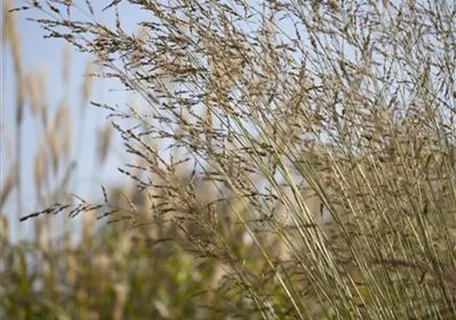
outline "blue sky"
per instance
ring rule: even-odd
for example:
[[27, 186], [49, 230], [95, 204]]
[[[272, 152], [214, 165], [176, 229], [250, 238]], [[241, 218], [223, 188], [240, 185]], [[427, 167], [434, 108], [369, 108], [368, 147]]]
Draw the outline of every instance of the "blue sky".
[[[95, 200], [101, 197], [101, 185], [112, 185], [126, 182], [116, 168], [126, 161], [120, 157], [121, 147], [117, 138], [107, 162], [101, 166], [96, 160], [97, 141], [96, 137], [97, 129], [108, 123], [102, 110], [86, 105], [83, 118], [79, 118], [81, 107], [80, 99], [84, 74], [87, 62], [91, 60], [90, 56], [77, 52], [71, 48], [70, 78], [68, 87], [67, 91], [62, 80], [62, 70], [64, 47], [64, 41], [60, 39], [43, 39], [45, 32], [37, 23], [25, 20], [29, 17], [44, 17], [33, 10], [13, 13], [16, 17], [16, 27], [20, 37], [23, 68], [25, 73], [46, 69], [47, 73], [47, 94], [48, 107], [53, 115], [63, 98], [71, 109], [73, 141], [82, 140], [80, 155], [77, 159], [79, 171], [70, 191], [89, 200]], [[36, 200], [34, 182], [34, 157], [40, 142], [40, 135], [43, 131], [38, 121], [33, 117], [27, 103], [25, 107], [24, 121], [22, 129], [22, 186], [23, 214], [19, 213], [16, 207], [15, 192], [11, 196], [2, 211], [9, 219], [14, 239], [25, 237], [30, 234], [33, 223], [23, 222], [19, 228], [18, 216], [43, 209], [39, 207]], [[2, 71], [2, 99], [1, 116], [2, 136], [0, 144], [1, 153], [0, 171], [2, 184], [15, 160], [14, 152], [10, 152], [8, 145], [14, 150], [16, 88], [13, 61], [10, 48], [2, 42]], [[90, 99], [103, 103], [117, 103], [120, 107], [132, 100], [132, 95], [122, 91], [120, 85], [108, 80], [97, 80]], [[136, 32], [135, 23], [142, 13], [128, 5], [128, 10], [121, 10], [125, 6], [119, 5], [124, 30]], [[109, 23], [113, 21], [114, 11], [109, 10], [99, 15], [101, 9], [111, 1], [94, 1], [94, 5], [98, 22]], [[88, 11], [84, 1], [76, 1], [84, 11]], [[24, 5], [24, 1], [16, 0], [13, 5], [20, 6]], [[80, 13], [72, 12], [73, 18], [77, 18]], [[84, 121], [83, 131], [78, 126]], [[76, 144], [72, 148], [72, 155], [76, 150]], [[3, 26], [3, 13], [1, 17]]]

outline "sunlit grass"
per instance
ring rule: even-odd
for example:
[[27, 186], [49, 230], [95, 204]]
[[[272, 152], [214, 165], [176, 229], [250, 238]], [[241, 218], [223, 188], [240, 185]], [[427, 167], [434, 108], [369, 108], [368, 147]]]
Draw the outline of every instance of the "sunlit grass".
[[[108, 289], [92, 302], [86, 293], [80, 296], [87, 310], [101, 315], [107, 292], [124, 305], [117, 314], [132, 315], [150, 308], [164, 318], [197, 317], [331, 319], [394, 319], [451, 318], [456, 314], [455, 222], [456, 203], [455, 142], [455, 6], [445, 2], [430, 4], [415, 2], [339, 2], [270, 1], [258, 4], [242, 1], [209, 2], [136, 0], [110, 7], [117, 22], [114, 28], [98, 24], [90, 6], [77, 8], [87, 11], [86, 21], [75, 21], [67, 14], [81, 4], [53, 5], [24, 1], [36, 10], [50, 15], [44, 20], [36, 20], [55, 37], [61, 37], [85, 53], [95, 55], [109, 77], [116, 78], [143, 99], [135, 108], [91, 103], [107, 110], [114, 129], [124, 142], [124, 151], [137, 159], [118, 170], [132, 179], [132, 187], [113, 197], [102, 187], [103, 201], [60, 202], [42, 211], [22, 216], [25, 224], [33, 217], [65, 213], [75, 216], [97, 214], [115, 233], [107, 238], [96, 238], [98, 249], [107, 248], [105, 270], [121, 270], [106, 281]], [[142, 28], [138, 36], [124, 32], [117, 10], [135, 4], [150, 13], [150, 21], [137, 21]], [[166, 273], [169, 267], [180, 280], [165, 291], [179, 297], [176, 301], [150, 300], [141, 304], [152, 289], [157, 299], [164, 299], [156, 280]], [[160, 264], [156, 271], [140, 272], [134, 259]], [[142, 277], [137, 287], [123, 277], [130, 272]], [[116, 249], [128, 242], [125, 257], [116, 261]], [[211, 299], [185, 291], [188, 286], [203, 290]], [[162, 251], [158, 263], [149, 247], [159, 244]], [[88, 291], [103, 290], [101, 283]], [[92, 241], [89, 232], [82, 241]], [[195, 273], [205, 279], [195, 281]]]

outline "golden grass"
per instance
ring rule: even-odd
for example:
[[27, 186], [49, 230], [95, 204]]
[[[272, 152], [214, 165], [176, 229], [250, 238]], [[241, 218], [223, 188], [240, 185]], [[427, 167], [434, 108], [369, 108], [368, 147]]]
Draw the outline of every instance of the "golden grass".
[[[210, 281], [196, 284], [208, 290], [216, 288], [220, 293], [209, 295], [211, 304], [180, 314], [208, 317], [212, 310], [219, 317], [281, 319], [380, 319], [451, 318], [456, 314], [455, 287], [456, 139], [454, 73], [456, 69], [454, 43], [454, 7], [447, 3], [383, 2], [266, 2], [259, 5], [243, 1], [210, 2], [137, 0], [133, 3], [149, 13], [151, 21], [142, 21], [139, 37], [122, 29], [119, 20], [115, 29], [96, 23], [90, 6], [86, 21], [63, 20], [65, 5], [40, 9], [55, 15], [53, 19], [36, 21], [81, 50], [96, 56], [105, 76], [116, 79], [143, 99], [136, 107], [111, 106], [92, 101], [92, 105], [107, 109], [127, 152], [136, 159], [118, 170], [132, 180], [131, 186], [113, 196], [102, 189], [104, 201], [60, 203], [21, 218], [25, 221], [34, 216], [67, 212], [72, 216], [97, 214], [118, 225], [111, 226], [119, 240], [107, 243], [122, 257], [146, 244], [160, 247], [160, 257], [169, 256], [185, 266], [188, 261], [171, 255], [170, 250], [185, 250], [190, 261], [200, 273], [209, 265]], [[142, 289], [128, 286], [120, 273], [118, 279], [109, 278], [93, 289], [97, 291], [113, 284], [114, 300], [126, 310], [135, 305], [128, 298]], [[56, 166], [61, 153], [57, 113], [47, 144]], [[160, 317], [176, 318], [177, 314], [159, 298], [151, 304]], [[111, 133], [100, 131], [99, 156], [104, 161]], [[92, 77], [86, 77], [80, 94], [84, 105], [91, 99]], [[114, 268], [115, 261], [100, 255], [97, 265], [101, 275]], [[92, 225], [87, 226], [83, 239], [86, 252], [91, 245]], [[76, 299], [90, 306], [89, 284]], [[87, 65], [86, 75], [95, 74], [94, 64]], [[102, 310], [93, 306], [85, 316]], [[122, 317], [122, 312], [115, 308], [113, 317]], [[123, 260], [125, 271], [133, 266]], [[188, 269], [177, 269], [189, 277]], [[53, 287], [56, 280], [49, 275]]]

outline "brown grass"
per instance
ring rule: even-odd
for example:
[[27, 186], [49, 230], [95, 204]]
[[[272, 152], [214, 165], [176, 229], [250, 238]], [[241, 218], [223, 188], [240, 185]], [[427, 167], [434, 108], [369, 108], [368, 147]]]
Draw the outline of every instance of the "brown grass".
[[[30, 217], [67, 211], [74, 216], [103, 210], [110, 221], [125, 222], [141, 235], [147, 225], [158, 238], [146, 239], [152, 243], [171, 239], [200, 261], [214, 261], [226, 271], [219, 285], [220, 292], [236, 292], [241, 305], [231, 303], [228, 293], [219, 303], [231, 317], [365, 319], [450, 318], [456, 314], [454, 294], [456, 183], [455, 156], [455, 92], [454, 7], [447, 3], [396, 2], [337, 2], [271, 1], [258, 4], [242, 1], [211, 2], [134, 0], [129, 2], [150, 13], [150, 21], [138, 21], [144, 30], [141, 38], [129, 34], [117, 20], [116, 29], [97, 23], [89, 7], [86, 21], [77, 21], [65, 16], [65, 5], [53, 6], [29, 5], [53, 17], [35, 20], [55, 37], [63, 38], [83, 52], [95, 55], [108, 76], [143, 98], [139, 108], [111, 106], [92, 101], [92, 105], [107, 109], [128, 154], [137, 159], [118, 169], [136, 186], [118, 206], [108, 202], [59, 204], [23, 217], [24, 222]], [[432, 271], [428, 281], [421, 281], [416, 268], [389, 268], [393, 265], [377, 261], [400, 261]], [[83, 85], [82, 101], [89, 101], [90, 83]], [[147, 208], [138, 208], [139, 197], [150, 199]], [[210, 185], [211, 192], [200, 194], [202, 185]], [[316, 204], [307, 199], [309, 188], [316, 198]]]

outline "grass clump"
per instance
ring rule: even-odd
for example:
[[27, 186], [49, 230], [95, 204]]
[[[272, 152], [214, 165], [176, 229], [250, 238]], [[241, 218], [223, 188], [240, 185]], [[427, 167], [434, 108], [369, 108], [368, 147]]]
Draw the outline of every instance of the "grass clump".
[[[214, 261], [227, 272], [218, 291], [235, 293], [243, 308], [232, 304], [229, 293], [220, 300], [225, 313], [233, 317], [362, 319], [447, 318], [455, 317], [455, 210], [456, 206], [455, 141], [455, 50], [454, 39], [456, 7], [446, 2], [338, 1], [270, 1], [259, 3], [240, 1], [173, 1], [131, 0], [127, 3], [115, 2], [106, 9], [114, 11], [115, 27], [99, 24], [90, 3], [85, 10], [73, 3], [55, 4], [33, 1], [28, 5], [47, 14], [45, 19], [36, 19], [53, 37], [63, 38], [83, 52], [94, 54], [111, 77], [142, 97], [141, 106], [122, 108], [91, 101], [92, 105], [109, 110], [114, 128], [123, 140], [126, 151], [137, 160], [118, 170], [131, 178], [137, 188], [120, 208], [106, 199], [104, 203], [57, 205], [47, 212], [70, 210], [72, 215], [102, 209], [110, 220], [127, 221], [136, 230], [147, 230], [151, 242], [171, 239], [195, 258]], [[122, 7], [137, 6], [148, 13], [148, 20], [138, 21], [142, 33], [133, 36], [122, 28]], [[70, 14], [76, 8], [87, 11], [86, 20], [73, 19]], [[133, 197], [142, 197], [148, 205], [145, 211], [138, 210]], [[200, 184], [208, 191], [201, 194]]]

